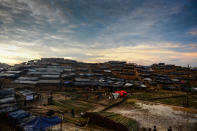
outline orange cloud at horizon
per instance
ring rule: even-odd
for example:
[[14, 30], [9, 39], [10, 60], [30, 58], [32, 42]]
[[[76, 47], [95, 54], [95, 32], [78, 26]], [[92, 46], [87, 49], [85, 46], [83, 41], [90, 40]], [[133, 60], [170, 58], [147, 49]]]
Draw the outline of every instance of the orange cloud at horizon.
[[[194, 62], [194, 60], [192, 60], [197, 58], [197, 52], [180, 52], [169, 49], [169, 47], [176, 48], [186, 48], [179, 44], [169, 43], [162, 43], [158, 44], [141, 44], [134, 46], [123, 46], [115, 48], [99, 49], [93, 48], [95, 49], [90, 49], [87, 47], [80, 48], [68, 47], [42, 47], [38, 45], [37, 45], [36, 49], [39, 49], [37, 50], [32, 50], [31, 47], [18, 46], [14, 45], [7, 45], [5, 44], [0, 47], [0, 62], [11, 64], [11, 65], [26, 61], [33, 59], [39, 59], [42, 57], [58, 57], [58, 54], [62, 54], [65, 55], [64, 58], [68, 58], [80, 61], [93, 63], [96, 62], [103, 62], [111, 60], [117, 60], [137, 63], [138, 64], [149, 65], [154, 63], [163, 62], [168, 62], [170, 65], [172, 62], [179, 64], [180, 61], [181, 63], [186, 65], [189, 63]], [[73, 53], [74, 54], [80, 53], [86, 56], [86, 57], [82, 58], [84, 57], [79, 58], [76, 56], [66, 56]], [[45, 48], [44, 52], [39, 52], [41, 48]], [[31, 45], [36, 46], [35, 44], [29, 44]], [[26, 43], [22, 43], [23, 46]], [[175, 61], [171, 60], [176, 60], [176, 62]]]
[[197, 58], [197, 52], [192, 52], [188, 53], [183, 53], [184, 56], [187, 56]]

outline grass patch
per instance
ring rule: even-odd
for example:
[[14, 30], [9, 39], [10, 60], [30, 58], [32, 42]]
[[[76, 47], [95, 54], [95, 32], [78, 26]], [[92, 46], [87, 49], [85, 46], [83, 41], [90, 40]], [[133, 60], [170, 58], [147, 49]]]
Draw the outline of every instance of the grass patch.
[[[151, 92], [140, 92], [134, 93], [129, 97], [132, 99], [136, 99], [141, 100], [150, 101], [150, 99], [157, 98], [168, 97], [182, 95], [186, 95], [186, 94], [182, 92], [170, 91], [165, 91], [161, 90], [163, 91]], [[177, 106], [183, 106], [183, 102], [185, 98], [183, 97], [179, 97], [175, 98], [168, 98], [155, 100], [153, 101], [159, 102], [165, 104], [167, 104]], [[187, 106], [193, 108], [197, 109], [197, 95], [189, 95], [189, 106]], [[132, 105], [132, 102], [131, 103]]]
[[133, 98], [141, 100], [147, 100], [155, 98], [163, 97], [167, 97], [179, 95], [183, 95], [185, 93], [177, 92], [169, 91], [165, 91], [161, 90], [163, 91], [151, 92], [140, 92], [134, 93], [129, 97], [132, 98]]
[[64, 122], [68, 122], [79, 126], [84, 126], [87, 122], [88, 118], [76, 117], [72, 118], [74, 117], [70, 117], [65, 115], [64, 118]]
[[193, 108], [197, 109], [197, 95], [192, 95], [190, 96], [189, 97], [189, 106], [193, 107]]
[[76, 113], [85, 112], [90, 109], [93, 108], [93, 105], [92, 105], [88, 103], [81, 102], [76, 100], [61, 100], [57, 101], [53, 101], [52, 104], [58, 107], [58, 109], [64, 112], [70, 112], [73, 108], [75, 112]]
[[136, 104], [136, 100], [134, 99], [127, 99], [122, 105], [121, 103], [121, 107], [126, 109], [139, 108], [140, 108], [138, 104]]
[[125, 126], [130, 130], [137, 130], [138, 126], [138, 122], [130, 118], [125, 117], [119, 114], [114, 113], [110, 112], [99, 112], [99, 115], [103, 116], [107, 118], [116, 122], [117, 123], [119, 123]]
[[[184, 98], [170, 98], [166, 99], [162, 99], [157, 101], [165, 104], [166, 104], [178, 106], [183, 106], [183, 101], [186, 99]], [[194, 96], [192, 95], [188, 97], [189, 99], [189, 103], [188, 107], [191, 107], [197, 109], [197, 96]]]
[[185, 98], [170, 98], [166, 99], [161, 99], [156, 101], [159, 102], [166, 104], [177, 106], [183, 106], [183, 99]]

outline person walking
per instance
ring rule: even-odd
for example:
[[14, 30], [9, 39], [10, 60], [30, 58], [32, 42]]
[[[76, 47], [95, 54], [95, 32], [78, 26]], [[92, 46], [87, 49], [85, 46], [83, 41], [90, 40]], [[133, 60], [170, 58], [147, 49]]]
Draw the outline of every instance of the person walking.
[[71, 111], [71, 112], [73, 119], [75, 117], [75, 113], [73, 108]]
[[172, 131], [172, 127], [170, 126], [167, 131]]
[[156, 127], [155, 125], [153, 131], [157, 131]]

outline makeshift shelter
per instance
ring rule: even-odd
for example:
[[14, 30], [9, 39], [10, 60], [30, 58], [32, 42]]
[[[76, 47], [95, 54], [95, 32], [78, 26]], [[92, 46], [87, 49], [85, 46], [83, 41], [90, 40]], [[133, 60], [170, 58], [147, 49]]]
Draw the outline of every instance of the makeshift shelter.
[[4, 89], [0, 89], [0, 99], [2, 98], [11, 97], [9, 96], [14, 96], [15, 94], [14, 89], [12, 88], [2, 88]]
[[112, 93], [114, 99], [116, 99], [121, 95], [119, 93]]
[[0, 109], [6, 108], [12, 106], [16, 106], [18, 104], [14, 103], [7, 103], [9, 104], [4, 103], [6, 104], [1, 104], [0, 107]]
[[139, 84], [141, 85], [137, 86], [137, 89], [146, 89], [148, 87], [144, 84]]
[[22, 90], [17, 92], [21, 93], [19, 94], [23, 96], [26, 101], [31, 101], [35, 99], [33, 98], [37, 96], [36, 93], [30, 90], [26, 89]]
[[15, 125], [20, 123], [20, 120], [25, 118], [31, 115], [30, 114], [30, 113], [20, 109], [21, 110], [19, 110], [12, 112], [8, 113], [8, 119], [10, 123]]
[[[8, 122], [17, 128], [17, 127], [21, 128], [26, 131], [39, 131], [47, 129], [47, 128], [55, 125], [60, 123], [61, 121], [62, 120], [58, 117], [53, 117], [49, 118], [47, 117], [37, 116], [37, 117], [30, 114], [30, 113], [18, 108], [14, 95], [15, 93], [13, 89], [5, 88], [4, 89], [0, 89], [0, 115], [5, 116], [7, 116], [8, 120]], [[23, 90], [21, 93], [25, 94], [23, 95], [28, 95], [32, 93], [31, 91], [27, 90]]]
[[147, 78], [142, 79], [145, 81], [152, 82], [152, 79], [147, 77]]
[[12, 103], [16, 102], [16, 101], [14, 97], [10, 97], [6, 98], [0, 99], [0, 104]]
[[119, 97], [123, 97], [127, 95], [127, 92], [123, 90], [121, 90], [119, 91], [114, 92], [117, 93], [121, 96]]
[[0, 115], [3, 114], [13, 111], [17, 110], [18, 108], [17, 104], [16, 103], [15, 96], [14, 98], [15, 94], [14, 89], [12, 88], [2, 88], [4, 89], [0, 89]]
[[28, 123], [36, 118], [37, 117], [33, 115], [29, 115], [29, 116], [25, 118], [20, 121], [19, 127], [23, 127], [22, 128], [27, 124], [25, 123]]
[[52, 118], [45, 117], [39, 116], [41, 117], [37, 117], [25, 124], [24, 129], [24, 131], [38, 131], [45, 130], [50, 127], [58, 124], [62, 121], [61, 120], [59, 117], [50, 117]]
[[123, 86], [126, 87], [131, 87], [135, 84], [130, 83], [127, 83]]
[[119, 88], [123, 87], [124, 83], [125, 82], [119, 81], [118, 81], [114, 83], [113, 86], [115, 88]]
[[4, 108], [0, 110], [0, 114], [2, 114], [10, 112], [15, 111], [19, 109], [17, 105], [12, 105], [14, 106], [11, 106]]
[[68, 85], [66, 86], [72, 85], [72, 81], [64, 81], [64, 85]]

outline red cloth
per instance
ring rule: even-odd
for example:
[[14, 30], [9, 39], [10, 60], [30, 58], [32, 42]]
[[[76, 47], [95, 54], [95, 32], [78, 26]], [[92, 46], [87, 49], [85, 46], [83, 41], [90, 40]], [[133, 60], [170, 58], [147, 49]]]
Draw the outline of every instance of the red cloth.
[[128, 93], [126, 91], [122, 90], [114, 92], [117, 93], [121, 96], [121, 97], [126, 95]]

